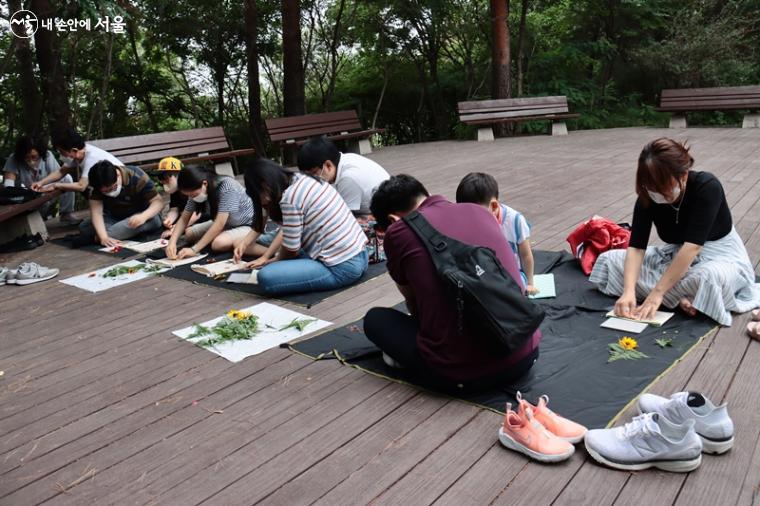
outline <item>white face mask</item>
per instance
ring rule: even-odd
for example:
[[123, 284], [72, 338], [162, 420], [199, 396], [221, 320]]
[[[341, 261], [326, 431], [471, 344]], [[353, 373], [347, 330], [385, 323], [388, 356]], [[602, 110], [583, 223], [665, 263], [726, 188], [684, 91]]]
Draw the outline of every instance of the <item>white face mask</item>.
[[203, 203], [207, 201], [208, 195], [204, 192], [195, 197], [191, 199], [196, 203]]
[[61, 160], [64, 164], [69, 165], [73, 165], [74, 163], [74, 159], [70, 157], [62, 156], [61, 155]]
[[672, 200], [668, 200], [665, 196], [659, 193], [646, 190], [651, 200], [656, 204], [667, 204], [676, 201], [680, 195], [681, 191], [680, 185], [676, 185], [671, 191], [672, 195]]
[[120, 193], [122, 189], [122, 186], [120, 182], [118, 182], [116, 187], [113, 191], [102, 194], [107, 197], [113, 198], [117, 197]]
[[176, 178], [171, 178], [170, 180], [163, 184], [164, 191], [168, 194], [172, 194], [176, 192], [177, 190], [177, 183]]

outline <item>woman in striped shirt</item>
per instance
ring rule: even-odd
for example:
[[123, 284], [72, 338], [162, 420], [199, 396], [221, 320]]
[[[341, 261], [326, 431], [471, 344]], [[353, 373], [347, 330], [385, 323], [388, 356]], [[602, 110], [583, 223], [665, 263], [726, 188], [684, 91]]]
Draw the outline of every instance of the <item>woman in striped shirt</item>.
[[[178, 190], [188, 198], [186, 206], [174, 227], [165, 253], [169, 259], [180, 259], [193, 256], [210, 244], [213, 251], [229, 251], [233, 249], [235, 242], [245, 237], [250, 230], [250, 224], [253, 219], [253, 205], [241, 184], [231, 177], [219, 176], [211, 169], [198, 165], [187, 165], [180, 171], [177, 181]], [[202, 212], [208, 206], [212, 220], [188, 226], [189, 221], [195, 212]], [[184, 233], [188, 240], [195, 244], [177, 251], [177, 243]], [[267, 248], [261, 247], [262, 252]]]
[[344, 201], [331, 185], [311, 176], [287, 171], [279, 165], [269, 160], [259, 160], [246, 170], [245, 179], [246, 188], [254, 206], [254, 217], [253, 228], [260, 233], [264, 231], [265, 214], [282, 226], [281, 231], [273, 244], [279, 245], [278, 251], [258, 273], [258, 283], [267, 294], [281, 294], [335, 289], [352, 284], [362, 276], [368, 267], [368, 256], [364, 248], [366, 238]]

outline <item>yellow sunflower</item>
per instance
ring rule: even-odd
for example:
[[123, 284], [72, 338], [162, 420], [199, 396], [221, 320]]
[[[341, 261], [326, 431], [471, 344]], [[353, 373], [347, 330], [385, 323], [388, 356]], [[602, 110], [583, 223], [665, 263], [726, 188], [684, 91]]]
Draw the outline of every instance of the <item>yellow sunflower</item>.
[[633, 350], [637, 348], [638, 344], [636, 340], [629, 336], [625, 336], [619, 339], [618, 343], [623, 349], [628, 350]]
[[239, 321], [245, 320], [251, 316], [251, 313], [243, 311], [233, 309], [233, 310], [228, 311], [227, 316], [232, 319], [235, 319]]

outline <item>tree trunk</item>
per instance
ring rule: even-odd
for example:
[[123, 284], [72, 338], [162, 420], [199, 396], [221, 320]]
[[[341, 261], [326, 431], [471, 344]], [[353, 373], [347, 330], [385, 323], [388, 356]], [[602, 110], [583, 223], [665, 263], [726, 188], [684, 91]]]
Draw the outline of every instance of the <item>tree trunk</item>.
[[[504, 99], [511, 97], [510, 50], [508, 19], [509, 8], [508, 0], [490, 0], [493, 39], [492, 48], [492, 99]], [[503, 136], [506, 132], [506, 124], [497, 124], [494, 129], [497, 136]]]
[[330, 109], [332, 98], [334, 93], [337, 80], [338, 66], [338, 47], [341, 34], [341, 24], [343, 12], [345, 8], [345, 0], [340, 0], [337, 13], [331, 41], [329, 59], [329, 68], [330, 74], [328, 86], [326, 94], [323, 99], [323, 108], [326, 112]]
[[[14, 52], [17, 58], [21, 89], [21, 94], [23, 114], [22, 127], [25, 133], [29, 135], [37, 135], [41, 133], [42, 106], [41, 97], [34, 73], [34, 65], [29, 39], [13, 37], [10, 54]], [[20, 0], [9, 0], [9, 12], [15, 12], [22, 9]]]
[[245, 0], [245, 23], [246, 27], [245, 34], [247, 63], [248, 85], [248, 104], [249, 112], [248, 116], [249, 130], [252, 146], [256, 151], [256, 156], [263, 156], [265, 152], [264, 136], [262, 127], [260, 78], [259, 71], [257, 17], [256, 0]]
[[[48, 115], [48, 121], [51, 132], [56, 132], [71, 126], [71, 113], [68, 92], [60, 61], [60, 42], [55, 31], [51, 31], [44, 29], [38, 29], [35, 34], [36, 54], [43, 85], [42, 87], [46, 110]], [[49, 0], [32, 0], [31, 9], [40, 19], [55, 18], [55, 10]]]
[[295, 116], [305, 114], [305, 79], [301, 48], [300, 5], [300, 0], [282, 0], [283, 62], [283, 86], [284, 116]]
[[519, 26], [519, 30], [517, 46], [517, 96], [520, 97], [523, 93], [524, 67], [524, 42], [526, 23], [526, 18], [529, 0], [522, 0]]
[[142, 63], [137, 46], [135, 33], [136, 25], [133, 20], [127, 23], [127, 30], [130, 40], [130, 44], [136, 64], [138, 84], [139, 83], [140, 99], [145, 106], [151, 128], [154, 132], [158, 132], [159, 128], [153, 107], [151, 98], [149, 92], [146, 91], [144, 71]]

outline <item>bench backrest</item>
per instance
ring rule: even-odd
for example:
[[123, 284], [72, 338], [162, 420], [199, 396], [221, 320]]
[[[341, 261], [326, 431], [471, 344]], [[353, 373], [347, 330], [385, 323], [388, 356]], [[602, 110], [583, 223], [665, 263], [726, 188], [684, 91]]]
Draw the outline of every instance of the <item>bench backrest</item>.
[[180, 158], [231, 149], [221, 126], [197, 129], [122, 137], [89, 141], [87, 142], [110, 152], [125, 164], [136, 165], [144, 165], [168, 156], [172, 156]]
[[266, 127], [272, 142], [291, 141], [324, 135], [361, 130], [362, 126], [355, 109], [336, 112], [322, 113], [270, 119], [266, 120]]
[[755, 109], [760, 108], [760, 86], [743, 86], [737, 87], [696, 88], [690, 89], [667, 89], [662, 91], [660, 109], [676, 111], [711, 110], [724, 110]]
[[458, 102], [458, 111], [462, 122], [475, 122], [504, 119], [569, 113], [567, 98], [563, 96], [545, 96], [543, 97], [535, 97]]

